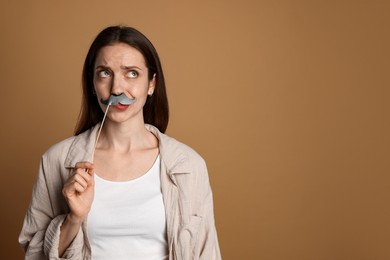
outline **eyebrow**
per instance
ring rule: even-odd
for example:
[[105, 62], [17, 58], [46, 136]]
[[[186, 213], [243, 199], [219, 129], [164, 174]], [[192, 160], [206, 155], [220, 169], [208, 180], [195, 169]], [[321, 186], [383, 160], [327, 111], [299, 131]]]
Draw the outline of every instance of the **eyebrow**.
[[[124, 70], [135, 69], [139, 69], [137, 70], [143, 71], [140, 67], [136, 66], [121, 66], [120, 68]], [[97, 66], [96, 66], [95, 70], [100, 69], [110, 69], [110, 67], [109, 66], [99, 65]]]
[[142, 69], [140, 67], [136, 66], [121, 66], [121, 68], [126, 70], [130, 69], [134, 69], [134, 68], [142, 71]]

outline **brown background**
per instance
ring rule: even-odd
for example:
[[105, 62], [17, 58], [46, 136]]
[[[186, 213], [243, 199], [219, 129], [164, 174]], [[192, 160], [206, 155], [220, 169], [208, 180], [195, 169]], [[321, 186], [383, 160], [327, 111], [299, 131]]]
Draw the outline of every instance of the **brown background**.
[[263, 1], [257, 0], [215, 1], [99, 1], [18, 0], [2, 2], [0, 7], [1, 37], [0, 48], [1, 114], [1, 239], [1, 259], [22, 259], [22, 251], [16, 243], [36, 175], [41, 154], [51, 145], [72, 134], [80, 105], [80, 79], [83, 60], [94, 36], [105, 26], [120, 23], [134, 26], [146, 34], [158, 49], [165, 70], [172, 113], [168, 133], [196, 149], [207, 160], [215, 198], [216, 220], [224, 259], [307, 260], [390, 259], [390, 179], [389, 175], [390, 137], [390, 92], [390, 5], [389, 1]]

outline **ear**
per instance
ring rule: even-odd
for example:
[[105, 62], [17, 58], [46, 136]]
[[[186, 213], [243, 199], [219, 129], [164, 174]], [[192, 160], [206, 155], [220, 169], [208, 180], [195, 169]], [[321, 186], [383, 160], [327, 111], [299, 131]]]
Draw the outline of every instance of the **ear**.
[[155, 89], [156, 83], [156, 74], [154, 74], [152, 79], [149, 82], [148, 95], [151, 96], [153, 95]]

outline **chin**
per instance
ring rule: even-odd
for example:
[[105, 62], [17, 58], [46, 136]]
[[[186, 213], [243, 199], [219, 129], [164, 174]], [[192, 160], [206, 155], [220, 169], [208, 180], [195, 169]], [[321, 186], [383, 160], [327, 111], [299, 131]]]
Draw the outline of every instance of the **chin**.
[[[130, 115], [126, 113], [114, 113], [107, 116], [109, 120], [110, 121], [115, 124], [121, 124], [125, 123], [134, 122], [132, 123], [139, 121], [138, 119], [137, 121], [137, 116], [133, 115]], [[143, 120], [142, 121], [143, 123]]]

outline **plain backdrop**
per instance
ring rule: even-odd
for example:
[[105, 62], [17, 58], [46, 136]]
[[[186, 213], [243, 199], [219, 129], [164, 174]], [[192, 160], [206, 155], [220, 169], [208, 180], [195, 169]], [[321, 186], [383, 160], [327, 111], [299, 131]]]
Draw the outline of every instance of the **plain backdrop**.
[[158, 50], [165, 71], [172, 118], [167, 133], [197, 150], [207, 161], [214, 195], [216, 221], [223, 258], [227, 260], [359, 260], [390, 260], [390, 173], [389, 169], [390, 145], [390, 75], [390, 1], [368, 1], [236, 0], [160, 1], [102, 0], [67, 1], [51, 0], [1, 1], [0, 7], [1, 37], [0, 46], [1, 186], [0, 191], [1, 259], [23, 259], [23, 254], [17, 241], [38, 169], [40, 157], [51, 145], [72, 135], [81, 103], [81, 70], [86, 53], [93, 39], [100, 30], [109, 25], [124, 24], [135, 27], [148, 36]]

